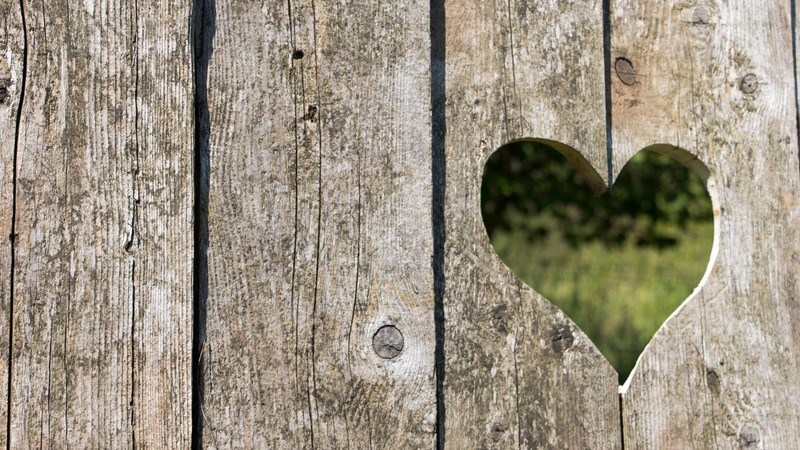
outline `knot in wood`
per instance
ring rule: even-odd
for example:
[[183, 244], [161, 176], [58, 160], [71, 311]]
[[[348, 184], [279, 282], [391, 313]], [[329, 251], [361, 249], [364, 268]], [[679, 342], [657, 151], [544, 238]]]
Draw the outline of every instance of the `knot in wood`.
[[494, 442], [499, 442], [503, 439], [504, 435], [508, 428], [506, 424], [501, 421], [494, 423], [491, 427], [491, 437]]
[[568, 326], [560, 325], [552, 329], [548, 335], [551, 346], [555, 352], [561, 353], [570, 348], [574, 342], [574, 336]]
[[758, 429], [754, 425], [750, 424], [745, 424], [742, 428], [739, 434], [739, 444], [741, 449], [755, 449], [760, 448], [760, 434]]
[[615, 60], [614, 69], [615, 67], [615, 72], [624, 85], [632, 85], [636, 83], [636, 79], [637, 73], [633, 66], [632, 61], [624, 57], [619, 57]]
[[707, 386], [711, 392], [717, 396], [721, 395], [720, 394], [720, 383], [719, 376], [716, 371], [712, 369], [708, 369], [706, 373], [706, 380]]
[[317, 113], [318, 110], [316, 105], [309, 105], [307, 111], [307, 113], [303, 115], [303, 120], [315, 121], [315, 117]]
[[378, 356], [384, 359], [391, 359], [399, 355], [402, 351], [404, 347], [404, 339], [402, 334], [399, 329], [392, 325], [386, 325], [377, 330], [377, 331], [373, 336], [373, 349]]
[[742, 92], [746, 94], [751, 94], [755, 92], [758, 88], [759, 82], [758, 77], [754, 74], [751, 73], [746, 75], [742, 78], [740, 82], [739, 87]]
[[8, 88], [9, 87], [11, 83], [11, 79], [4, 79], [0, 80], [0, 104], [5, 104], [9, 97], [10, 96]]
[[708, 9], [705, 5], [700, 5], [694, 9], [692, 16], [692, 23], [699, 25], [706, 25], [710, 23], [710, 14]]

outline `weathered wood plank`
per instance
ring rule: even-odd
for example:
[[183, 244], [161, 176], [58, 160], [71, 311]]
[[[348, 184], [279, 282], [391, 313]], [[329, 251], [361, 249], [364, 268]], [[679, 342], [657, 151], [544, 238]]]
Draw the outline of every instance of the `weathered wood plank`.
[[136, 108], [131, 112], [138, 116], [138, 164], [134, 232], [139, 238], [128, 252], [134, 254], [135, 270], [133, 283], [135, 309], [133, 335], [134, 379], [133, 430], [136, 445], [145, 448], [187, 448], [191, 441], [192, 399], [191, 369], [192, 335], [193, 180], [194, 122], [192, 52], [189, 25], [191, 2], [170, 0], [149, 3], [136, 2], [137, 25], [136, 46]]
[[625, 448], [793, 448], [800, 439], [800, 417], [797, 413], [797, 399], [800, 394], [798, 347], [800, 340], [800, 279], [800, 196], [790, 1], [691, 2], [614, 0], [612, 4], [612, 57], [626, 57], [636, 72], [612, 78], [614, 172], [640, 148], [656, 144], [668, 152], [681, 147], [686, 158], [697, 157], [709, 169], [709, 188], [714, 202], [716, 234], [711, 268], [698, 290], [660, 330], [643, 353], [623, 395]]
[[10, 308], [11, 292], [13, 215], [14, 169], [14, 159], [19, 105], [22, 94], [24, 55], [24, 40], [21, 10], [19, 3], [8, 0], [0, 0], [0, 17], [4, 18], [0, 30], [0, 390], [3, 394], [0, 398], [0, 447], [7, 446], [7, 428], [1, 424], [7, 424], [10, 320]]
[[[208, 319], [203, 354], [204, 369], [203, 444], [208, 447], [311, 448], [424, 448], [432, 446], [435, 421], [433, 292], [430, 259], [432, 253], [428, 1], [395, 2], [361, 1], [345, 5], [334, 1], [294, 0], [287, 2], [241, 2], [215, 5], [213, 49], [209, 66], [210, 166]], [[403, 351], [393, 359], [381, 359], [372, 348], [373, 334], [386, 324], [395, 324], [405, 337]]]
[[187, 22], [189, 7], [178, 1], [139, 6], [136, 2], [23, 2], [27, 31], [27, 73], [17, 158], [16, 225], [12, 340], [11, 447], [108, 448], [141, 446], [168, 448], [189, 446], [191, 417], [191, 334], [192, 74]]
[[[480, 188], [483, 165], [493, 151], [505, 143], [528, 137], [562, 142], [561, 150], [592, 176], [596, 188], [604, 189], [606, 176], [605, 91], [601, 2], [449, 1], [444, 4], [446, 27], [443, 34], [446, 94], [445, 116], [447, 129], [445, 149], [446, 192], [443, 217], [446, 225], [444, 264], [444, 351], [445, 445], [449, 448], [620, 448], [617, 384], [615, 371], [580, 330], [552, 304], [517, 279], [493, 251], [480, 216]], [[583, 157], [566, 146], [579, 150]]]

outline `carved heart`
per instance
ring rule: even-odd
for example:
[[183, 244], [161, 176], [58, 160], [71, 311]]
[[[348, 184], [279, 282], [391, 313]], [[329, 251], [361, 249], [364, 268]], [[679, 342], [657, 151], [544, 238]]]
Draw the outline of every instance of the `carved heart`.
[[[492, 156], [485, 167], [482, 190], [482, 215], [494, 248], [506, 264], [524, 281], [567, 313], [595, 343], [620, 375], [620, 382], [624, 382], [645, 346], [667, 318], [691, 293], [701, 279], [708, 265], [713, 239], [712, 205], [702, 179], [672, 158], [652, 152], [641, 151], [623, 168], [611, 191], [596, 197], [588, 187], [586, 177], [555, 150], [541, 143], [525, 142], [504, 146]], [[597, 185], [597, 174], [584, 167], [583, 171]]]

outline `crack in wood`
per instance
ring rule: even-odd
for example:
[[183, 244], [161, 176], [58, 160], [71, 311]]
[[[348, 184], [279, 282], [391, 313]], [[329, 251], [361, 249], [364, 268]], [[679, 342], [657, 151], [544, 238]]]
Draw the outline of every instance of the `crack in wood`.
[[17, 234], [16, 227], [18, 172], [18, 155], [20, 136], [20, 130], [26, 90], [27, 80], [28, 50], [27, 27], [25, 8], [25, 0], [19, 0], [23, 42], [22, 54], [22, 74], [20, 86], [20, 92], [16, 115], [13, 155], [12, 181], [11, 230], [9, 235], [10, 245], [9, 306], [9, 314], [8, 318], [9, 324], [8, 349], [7, 383], [6, 435], [6, 449], [11, 450], [12, 386], [13, 370], [14, 313], [16, 246], [15, 246]]

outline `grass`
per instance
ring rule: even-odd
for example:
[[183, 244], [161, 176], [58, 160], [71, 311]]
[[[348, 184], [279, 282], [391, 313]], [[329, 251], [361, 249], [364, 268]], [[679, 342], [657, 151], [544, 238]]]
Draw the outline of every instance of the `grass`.
[[544, 238], [533, 240], [522, 230], [497, 230], [492, 237], [493, 246], [505, 263], [527, 284], [546, 297], [571, 317], [590, 338], [618, 372], [620, 383], [625, 381], [633, 368], [640, 353], [668, 316], [690, 295], [701, 279], [707, 267], [713, 238], [713, 224], [709, 222], [690, 222], [686, 228], [671, 230], [680, 237], [675, 245], [663, 248], [637, 245], [633, 242], [625, 242], [619, 245], [607, 245], [600, 241], [590, 241], [573, 248], [559, 233], [550, 233]]

